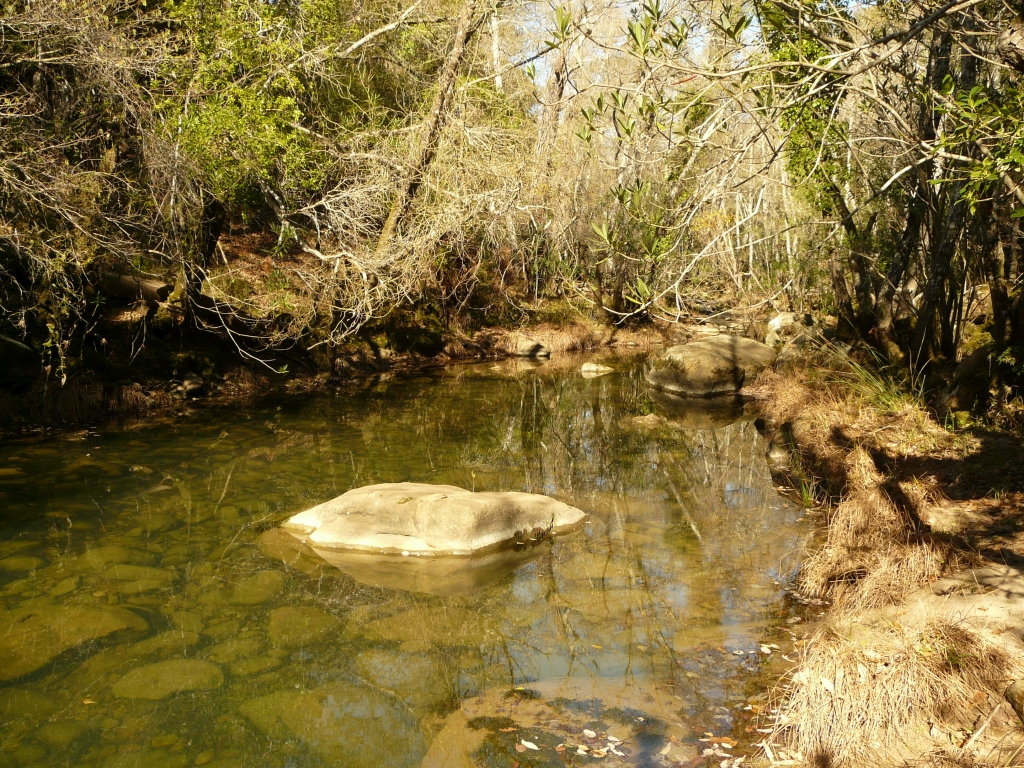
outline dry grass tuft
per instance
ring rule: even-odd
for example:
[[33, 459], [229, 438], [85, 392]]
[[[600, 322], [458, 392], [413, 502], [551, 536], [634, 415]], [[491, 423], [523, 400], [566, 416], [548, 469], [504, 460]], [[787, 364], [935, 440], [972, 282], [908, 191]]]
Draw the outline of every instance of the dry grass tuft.
[[16, 399], [6, 391], [0, 391], [0, 425], [9, 424], [13, 421], [16, 408]]
[[865, 371], [858, 372], [859, 387], [851, 388], [821, 360], [815, 367], [817, 381], [812, 381], [808, 370], [787, 373], [767, 372], [757, 379], [757, 393], [767, 397], [765, 412], [774, 421], [787, 426], [805, 472], [810, 474], [815, 484], [827, 490], [826, 497], [832, 504], [827, 514], [826, 538], [822, 546], [805, 560], [800, 581], [801, 590], [811, 597], [830, 600], [845, 608], [867, 608], [895, 604], [922, 585], [968, 563], [950, 544], [931, 535], [919, 517], [930, 496], [925, 486], [893, 485], [875, 461], [878, 454], [902, 456], [921, 445], [921, 435], [927, 435], [935, 446], [950, 438], [909, 401], [886, 393], [884, 404], [900, 403], [899, 411], [871, 402], [870, 393], [886, 389], [884, 383], [864, 383]]
[[975, 563], [975, 557], [933, 533], [921, 518], [944, 497], [934, 478], [899, 478], [899, 467], [910, 458], [960, 460], [971, 448], [968, 438], [950, 433], [931, 420], [922, 404], [888, 379], [842, 362], [820, 360], [810, 367], [785, 373], [767, 372], [758, 379], [756, 392], [766, 400], [765, 414], [788, 432], [803, 474], [828, 491], [824, 542], [804, 560], [798, 588], [808, 596], [833, 601], [833, 625], [810, 637], [797, 672], [780, 692], [778, 729], [770, 741], [814, 765], [835, 767], [909, 765], [950, 768], [980, 765], [966, 737], [1000, 700], [1008, 682], [1024, 674], [1024, 656], [975, 626], [947, 619], [938, 607], [917, 615], [893, 608], [930, 581]]
[[115, 414], [146, 410], [149, 405], [149, 400], [139, 384], [134, 384], [116, 387], [108, 398], [108, 409]]
[[76, 424], [98, 418], [103, 414], [105, 404], [101, 385], [85, 378], [73, 378], [62, 385], [52, 384], [45, 390], [42, 400], [43, 417], [46, 421], [59, 423]]
[[[971, 730], [979, 716], [991, 710], [990, 698], [998, 701], [1009, 680], [1022, 671], [1005, 652], [966, 626], [938, 619], [916, 629], [883, 622], [847, 636], [827, 629], [812, 640], [782, 704], [776, 741], [797, 752], [831, 766], [893, 765], [893, 755], [921, 754], [935, 749], [951, 730]], [[963, 762], [933, 762], [941, 756], [933, 752], [931, 765], [970, 765]]]

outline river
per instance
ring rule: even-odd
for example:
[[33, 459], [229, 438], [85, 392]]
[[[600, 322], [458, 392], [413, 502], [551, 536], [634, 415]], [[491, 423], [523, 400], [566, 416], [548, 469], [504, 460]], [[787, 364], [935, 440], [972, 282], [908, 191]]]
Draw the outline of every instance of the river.
[[[358, 391], [277, 397], [246, 407], [209, 408], [38, 439], [6, 439], [0, 446], [0, 766], [391, 766], [690, 765], [706, 749], [716, 765], [760, 738], [756, 726], [785, 628], [797, 620], [784, 596], [809, 530], [801, 509], [778, 494], [764, 459], [766, 445], [750, 414], [686, 408], [647, 391], [639, 364], [619, 359], [614, 373], [585, 379], [578, 365], [519, 361], [463, 365], [374, 381]], [[327, 563], [276, 526], [290, 515], [364, 484], [403, 481], [446, 483], [477, 490], [519, 490], [551, 495], [588, 512], [580, 531], [489, 562], [442, 572], [341, 558]]]

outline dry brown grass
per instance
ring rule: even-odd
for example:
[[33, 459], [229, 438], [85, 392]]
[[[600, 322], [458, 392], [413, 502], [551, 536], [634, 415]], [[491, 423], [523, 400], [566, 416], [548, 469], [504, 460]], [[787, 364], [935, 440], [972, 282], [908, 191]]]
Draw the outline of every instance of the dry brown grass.
[[972, 759], [970, 751], [934, 752], [955, 745], [959, 734], [969, 733], [992, 709], [1010, 680], [1021, 673], [1020, 665], [1003, 650], [968, 627], [937, 619], [917, 628], [884, 621], [841, 632], [830, 626], [820, 631], [808, 647], [798, 671], [784, 692], [776, 740], [816, 764], [832, 766], [895, 765], [923, 753], [936, 766], [935, 758], [959, 760], [952, 765], [968, 765]]
[[115, 387], [108, 398], [108, 409], [114, 414], [146, 410], [149, 404], [149, 399], [138, 384]]
[[103, 415], [105, 405], [102, 385], [84, 377], [70, 379], [65, 384], [50, 383], [42, 395], [42, 414], [45, 421], [64, 424], [75, 424], [96, 419]]
[[900, 480], [892, 469], [911, 456], [956, 461], [972, 449], [968, 438], [951, 434], [931, 420], [921, 404], [876, 382], [850, 387], [841, 363], [825, 360], [788, 373], [767, 372], [758, 379], [756, 391], [765, 401], [765, 414], [789, 435], [797, 460], [796, 474], [817, 484], [826, 503], [823, 542], [805, 560], [797, 588], [805, 595], [833, 602], [829, 624], [809, 639], [795, 675], [780, 689], [778, 729], [770, 742], [816, 766], [978, 766], [974, 750], [961, 748], [967, 734], [990, 712], [1010, 681], [1024, 673], [1024, 653], [996, 643], [981, 630], [935, 612], [911, 619], [893, 608], [930, 581], [974, 563], [975, 555], [958, 550], [948, 539], [935, 535], [921, 520], [930, 505], [942, 500], [942, 491], [927, 479]]
[[932, 536], [920, 520], [920, 504], [928, 499], [925, 489], [894, 485], [876, 463], [874, 455], [903, 455], [921, 448], [923, 433], [940, 449], [950, 440], [944, 430], [908, 404], [897, 412], [879, 410], [857, 393], [844, 388], [818, 366], [818, 381], [810, 381], [808, 371], [787, 373], [767, 372], [758, 379], [756, 392], [766, 398], [766, 415], [789, 431], [803, 471], [829, 501], [824, 544], [806, 558], [799, 585], [807, 595], [851, 608], [897, 604], [908, 594], [951, 569], [960, 569], [968, 561], [946, 541]]
[[152, 409], [166, 408], [172, 405], [173, 401], [169, 393], [159, 389], [155, 389], [148, 391], [143, 390], [139, 383], [115, 387], [107, 399], [107, 407], [110, 414], [114, 415], [138, 413]]

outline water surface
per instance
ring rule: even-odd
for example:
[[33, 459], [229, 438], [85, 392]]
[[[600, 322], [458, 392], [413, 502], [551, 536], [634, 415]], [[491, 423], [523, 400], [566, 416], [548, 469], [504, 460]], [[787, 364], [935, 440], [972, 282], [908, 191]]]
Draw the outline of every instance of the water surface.
[[[792, 574], [805, 532], [798, 509], [777, 495], [764, 460], [765, 443], [748, 416], [688, 409], [648, 392], [638, 369], [619, 363], [620, 372], [588, 379], [573, 365], [510, 362], [456, 367], [377, 382], [360, 392], [290, 397], [246, 408], [199, 411], [156, 423], [94, 429], [50, 439], [0, 443], [0, 766], [344, 766], [679, 765], [708, 746], [706, 732], [748, 743], [764, 687], [762, 642], [784, 618], [782, 583]], [[584, 529], [469, 570], [426, 575], [364, 561], [327, 562], [275, 527], [287, 516], [360, 485], [401, 481], [447, 483], [478, 490], [518, 490], [548, 494], [589, 512]]]

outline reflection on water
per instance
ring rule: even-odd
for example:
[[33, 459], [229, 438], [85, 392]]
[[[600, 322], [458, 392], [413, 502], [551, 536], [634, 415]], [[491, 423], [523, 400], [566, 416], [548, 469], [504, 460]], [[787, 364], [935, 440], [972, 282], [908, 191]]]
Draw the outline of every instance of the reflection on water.
[[[781, 616], [779, 583], [790, 574], [804, 534], [797, 509], [776, 495], [763, 457], [764, 443], [744, 413], [703, 418], [691, 408], [651, 398], [637, 370], [585, 380], [576, 367], [525, 369], [509, 363], [459, 367], [378, 384], [356, 395], [298, 397], [246, 410], [205, 412], [142, 428], [91, 431], [44, 441], [8, 442], [0, 447], [0, 766], [488, 766], [564, 764], [675, 765], [692, 757], [705, 730], [742, 738], [758, 685], [758, 641]], [[497, 554], [485, 563], [410, 563], [408, 559], [318, 554], [275, 527], [288, 515], [364, 484], [401, 481], [448, 483], [478, 490], [520, 490], [550, 494], [590, 513], [583, 530], [523, 552]]]

